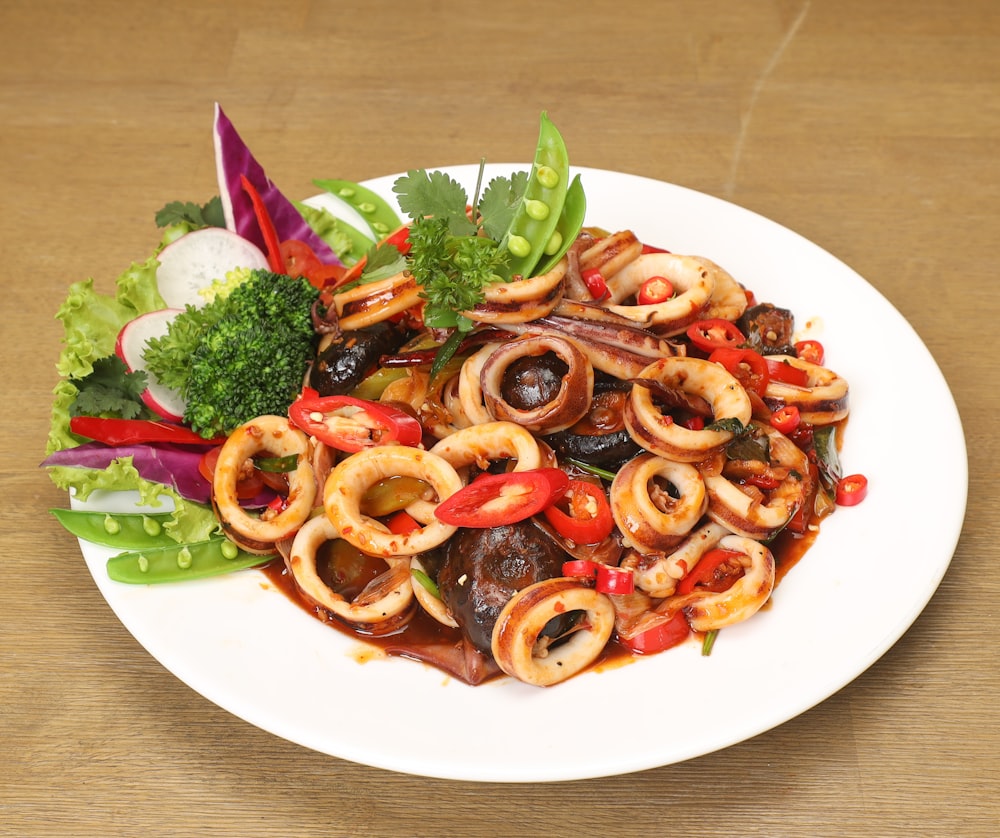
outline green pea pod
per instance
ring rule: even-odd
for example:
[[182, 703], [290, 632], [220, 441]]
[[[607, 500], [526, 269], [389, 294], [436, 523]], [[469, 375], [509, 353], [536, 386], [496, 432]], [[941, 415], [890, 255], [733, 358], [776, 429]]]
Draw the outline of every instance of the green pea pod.
[[79, 538], [92, 543], [118, 549], [142, 549], [178, 544], [164, 529], [164, 524], [172, 520], [172, 513], [115, 513], [61, 509], [49, 510], [67, 531]]
[[[540, 275], [547, 273], [561, 260], [578, 236], [584, 224], [587, 206], [587, 201], [579, 173], [573, 178], [567, 191], [562, 213], [556, 228], [556, 234], [550, 238], [550, 248], [545, 249], [545, 255], [550, 258], [535, 272]], [[549, 249], [554, 250], [550, 255]]]
[[351, 181], [335, 179], [313, 180], [315, 185], [325, 190], [349, 205], [366, 221], [377, 241], [381, 241], [404, 224], [392, 206], [383, 198], [372, 190]]
[[223, 537], [217, 537], [205, 541], [182, 545], [175, 543], [171, 546], [128, 552], [111, 557], [107, 562], [107, 572], [110, 579], [119, 582], [133, 584], [153, 584], [197, 579], [220, 575], [263, 564], [272, 560], [275, 556], [253, 554], [240, 549], [231, 541]]
[[526, 277], [534, 275], [534, 270], [549, 246], [560, 220], [569, 185], [569, 168], [568, 153], [561, 134], [543, 111], [535, 158], [522, 199], [515, 209], [512, 221], [500, 244], [511, 256], [507, 269], [508, 277], [519, 275]]

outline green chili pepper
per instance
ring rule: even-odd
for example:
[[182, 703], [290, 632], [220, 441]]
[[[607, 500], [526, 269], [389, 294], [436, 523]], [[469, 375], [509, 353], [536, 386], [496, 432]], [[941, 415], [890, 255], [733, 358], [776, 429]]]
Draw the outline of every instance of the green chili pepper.
[[298, 466], [298, 454], [293, 454], [282, 457], [277, 457], [259, 458], [254, 460], [254, 467], [263, 472], [276, 473], [285, 473], [295, 471]]
[[76, 537], [95, 544], [121, 549], [141, 549], [178, 544], [164, 529], [163, 525], [172, 519], [172, 513], [112, 513], [81, 510], [51, 509], [51, 512], [65, 529]]
[[239, 549], [232, 541], [220, 536], [205, 541], [182, 545], [175, 543], [170, 546], [131, 551], [114, 556], [107, 560], [107, 572], [110, 579], [120, 582], [134, 584], [153, 584], [211, 577], [263, 564], [272, 560], [275, 556], [253, 554]]
[[562, 246], [561, 239], [554, 248], [550, 246], [557, 231], [569, 187], [569, 167], [568, 154], [563, 138], [554, 125], [543, 111], [535, 157], [523, 197], [514, 212], [513, 218], [500, 244], [512, 255], [507, 268], [508, 276], [532, 276], [541, 258]]
[[579, 235], [584, 223], [587, 206], [586, 198], [580, 175], [575, 175], [568, 188], [561, 215], [554, 234], [549, 238], [549, 246], [543, 252], [549, 259], [534, 273], [541, 275], [550, 272], [563, 257]]
[[374, 234], [377, 241], [381, 241], [404, 224], [392, 206], [383, 198], [372, 190], [351, 181], [335, 179], [313, 180], [315, 185], [325, 190], [345, 202], [361, 216]]

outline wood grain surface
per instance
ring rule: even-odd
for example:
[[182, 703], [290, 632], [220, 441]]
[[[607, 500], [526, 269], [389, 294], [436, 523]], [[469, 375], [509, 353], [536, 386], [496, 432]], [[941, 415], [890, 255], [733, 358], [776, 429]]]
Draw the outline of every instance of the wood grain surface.
[[[998, 469], [1000, 262], [1000, 5], [991, 0], [720, 0], [591, 4], [513, 0], [487, 7], [444, 0], [411, 3], [230, 0], [172, 2], [5, 0], [0, 5], [0, 260], [4, 398], [0, 401], [3, 573], [0, 588], [0, 835], [8, 836], [487, 836], [534, 835], [993, 836], [1000, 820], [1000, 664], [997, 639], [1000, 588]], [[864, 674], [816, 708], [754, 739], [694, 760], [626, 776], [555, 784], [475, 784], [402, 775], [326, 757], [261, 731], [219, 709], [162, 668], [119, 623], [89, 576], [76, 543], [46, 511], [68, 502], [38, 467], [44, 452], [61, 330], [54, 316], [71, 282], [91, 276], [102, 291], [157, 240], [152, 213], [169, 200], [206, 200], [216, 192], [210, 130], [213, 101], [221, 101], [286, 194], [305, 198], [315, 177], [365, 178], [420, 166], [523, 159], [546, 109], [570, 138], [574, 164], [643, 174], [725, 198], [792, 228], [856, 269], [900, 310], [932, 352], [954, 392], [968, 438], [970, 477], [966, 525], [949, 571], [929, 605], [902, 639]], [[922, 423], [926, 445], [910, 454], [926, 464], [925, 505], [886, 527], [933, 527], [938, 499], [963, 488], [948, 484], [935, 449], [936, 406], [914, 391], [883, 421], [886, 446], [901, 423]], [[883, 374], [906, 362], [872, 335], [859, 334]], [[656, 710], [649, 697], [639, 696], [613, 712], [638, 723]], [[740, 713], [740, 686], [733, 685], [732, 713]]]

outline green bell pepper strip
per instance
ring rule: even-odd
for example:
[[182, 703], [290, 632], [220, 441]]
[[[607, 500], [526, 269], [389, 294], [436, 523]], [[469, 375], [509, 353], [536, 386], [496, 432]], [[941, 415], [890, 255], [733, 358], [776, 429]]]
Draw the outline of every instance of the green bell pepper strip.
[[333, 179], [313, 180], [313, 183], [351, 206], [365, 221], [379, 242], [404, 224], [390, 203], [373, 191], [359, 184], [347, 180]]
[[57, 508], [49, 510], [64, 528], [76, 537], [95, 544], [124, 550], [154, 548], [162, 546], [177, 545], [177, 541], [171, 537], [164, 528], [164, 524], [172, 520], [172, 513], [111, 513]]
[[[582, 184], [581, 178], [578, 173], [569, 184], [560, 218], [555, 232], [549, 241], [550, 247], [545, 249], [544, 254], [550, 258], [535, 273], [542, 275], [552, 270], [576, 240], [584, 224], [587, 206], [586, 197]], [[549, 248], [555, 249], [550, 253]]]
[[511, 257], [506, 270], [508, 277], [519, 275], [526, 278], [534, 275], [534, 270], [550, 246], [560, 220], [569, 185], [569, 161], [564, 139], [543, 111], [535, 157], [522, 198], [515, 210], [510, 224], [500, 243], [500, 247], [507, 250]]
[[254, 554], [242, 550], [227, 538], [219, 536], [205, 541], [182, 545], [175, 543], [171, 546], [122, 553], [108, 559], [106, 567], [109, 578], [115, 581], [130, 584], [154, 584], [190, 580], [216, 576], [267, 563], [275, 556]]

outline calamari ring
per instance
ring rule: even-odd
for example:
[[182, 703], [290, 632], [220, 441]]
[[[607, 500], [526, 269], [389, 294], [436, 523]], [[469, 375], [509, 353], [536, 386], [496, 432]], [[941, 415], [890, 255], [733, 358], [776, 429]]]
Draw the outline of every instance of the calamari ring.
[[[482, 367], [481, 383], [484, 400], [489, 413], [497, 420], [513, 422], [531, 431], [546, 434], [567, 429], [583, 418], [590, 409], [594, 384], [594, 370], [588, 359], [572, 340], [550, 335], [529, 335], [503, 344], [491, 353]], [[559, 391], [552, 401], [537, 408], [521, 410], [512, 406], [502, 397], [503, 376], [510, 365], [521, 358], [542, 355], [551, 351], [566, 363], [568, 369], [561, 382]]]
[[702, 472], [708, 496], [708, 516], [734, 533], [751, 539], [764, 540], [777, 533], [792, 517], [805, 501], [810, 487], [808, 456], [783, 434], [766, 424], [754, 420], [752, 427], [765, 434], [769, 441], [769, 456], [772, 464], [789, 470], [778, 486], [769, 492], [765, 503], [747, 494], [717, 470], [705, 468]]
[[732, 534], [730, 530], [719, 524], [710, 521], [694, 530], [670, 553], [665, 555], [644, 556], [633, 554], [622, 562], [622, 566], [633, 569], [635, 586], [656, 598], [666, 597], [674, 593], [677, 582], [687, 574], [704, 554], [716, 546], [723, 537]]
[[707, 306], [701, 314], [700, 319], [725, 319], [733, 322], [740, 318], [747, 307], [747, 297], [744, 288], [723, 268], [707, 258], [697, 255], [695, 258], [714, 271], [715, 281], [715, 286]]
[[[431, 592], [418, 580], [412, 580], [411, 584], [414, 595], [418, 603], [428, 615], [441, 624], [454, 628], [458, 628], [458, 623], [451, 615], [442, 599]], [[409, 560], [409, 568], [411, 575], [415, 571], [426, 574], [426, 569], [418, 557], [414, 556]]]
[[385, 279], [358, 286], [334, 295], [333, 300], [339, 319], [339, 325], [342, 331], [356, 330], [373, 325], [405, 311], [421, 302], [420, 295], [422, 290], [411, 273], [401, 272]]
[[[697, 257], [666, 253], [648, 253], [640, 256], [616, 274], [607, 278], [608, 288], [611, 294], [611, 304], [605, 306], [607, 310], [652, 327], [661, 337], [679, 334], [701, 317], [713, 294], [719, 269], [715, 264]], [[664, 302], [644, 305], [623, 305], [622, 301], [636, 294], [644, 282], [654, 276], [664, 276], [674, 285], [676, 296]]]
[[[690, 464], [672, 461], [650, 453], [644, 453], [633, 458], [617, 473], [612, 483], [609, 495], [613, 517], [623, 537], [623, 542], [642, 553], [664, 552], [673, 549], [696, 525], [704, 513], [708, 502], [703, 479], [697, 468]], [[662, 478], [675, 488], [679, 497], [663, 492], [659, 505], [651, 496], [651, 483], [657, 477]]]
[[483, 366], [490, 355], [502, 344], [498, 342], [487, 344], [464, 361], [459, 375], [458, 396], [462, 412], [471, 425], [479, 424], [492, 421], [492, 417], [484, 404], [480, 377]]
[[[213, 501], [221, 526], [236, 533], [246, 539], [264, 544], [272, 544], [292, 534], [309, 518], [317, 493], [308, 435], [290, 425], [288, 418], [265, 414], [244, 424], [231, 433], [222, 447], [213, 476]], [[240, 470], [247, 459], [263, 451], [274, 457], [297, 457], [296, 469], [289, 473], [289, 490], [286, 502], [281, 511], [265, 520], [248, 514], [239, 504], [236, 487]]]
[[579, 254], [579, 269], [581, 273], [588, 270], [599, 270], [605, 278], [615, 275], [637, 259], [642, 254], [642, 245], [632, 231], [620, 231], [600, 239]]
[[[535, 686], [549, 686], [565, 680], [583, 670], [597, 659], [608, 642], [614, 628], [614, 607], [608, 597], [577, 581], [566, 578], [553, 578], [534, 583], [516, 593], [502, 609], [493, 630], [491, 647], [494, 659], [506, 674]], [[544, 628], [552, 619], [576, 611], [584, 611], [585, 616], [578, 628], [565, 640], [543, 648], [538, 639]]]
[[517, 279], [510, 282], [495, 282], [487, 285], [484, 291], [484, 301], [473, 309], [461, 312], [467, 317], [477, 322], [502, 324], [528, 322], [545, 316], [553, 310], [562, 297], [563, 284], [569, 261], [563, 257], [549, 272], [531, 278]]
[[[624, 421], [630, 435], [640, 446], [667, 459], [688, 463], [699, 462], [729, 443], [734, 437], [733, 432], [726, 430], [691, 430], [666, 418], [654, 403], [650, 388], [634, 384], [625, 406]], [[747, 393], [737, 380], [720, 365], [692, 357], [669, 357], [653, 362], [640, 373], [639, 378], [654, 380], [665, 386], [702, 397], [711, 405], [714, 422], [734, 418], [744, 426], [751, 420], [752, 406]]]
[[846, 379], [829, 369], [793, 356], [777, 355], [768, 357], [775, 361], [784, 362], [807, 373], [808, 382], [805, 388], [774, 380], [769, 381], [763, 400], [773, 411], [784, 406], [795, 406], [799, 409], [802, 421], [815, 425], [828, 425], [844, 419], [849, 414], [849, 387]]
[[356, 452], [340, 462], [331, 473], [324, 487], [324, 505], [326, 513], [341, 537], [363, 552], [384, 557], [410, 556], [438, 547], [456, 531], [456, 527], [445, 524], [435, 518], [410, 534], [394, 534], [378, 521], [361, 513], [360, 504], [365, 492], [377, 482], [392, 476], [408, 476], [423, 480], [431, 486], [441, 501], [462, 488], [463, 484], [455, 469], [442, 458], [429, 452], [401, 445], [375, 446]]
[[337, 529], [329, 519], [323, 516], [315, 516], [304, 524], [296, 534], [286, 565], [301, 595], [311, 604], [326, 611], [346, 623], [379, 634], [394, 630], [410, 616], [414, 599], [408, 560], [387, 559], [388, 570], [371, 581], [353, 600], [349, 601], [325, 584], [317, 571], [317, 554], [322, 544], [340, 537]]
[[663, 604], [671, 609], [682, 608], [692, 629], [704, 632], [723, 628], [743, 621], [754, 615], [767, 601], [771, 594], [775, 583], [775, 564], [773, 556], [768, 548], [754, 540], [735, 535], [730, 535], [720, 539], [718, 547], [743, 554], [739, 560], [746, 570], [743, 576], [725, 591], [717, 592], [698, 591], [664, 600]]

